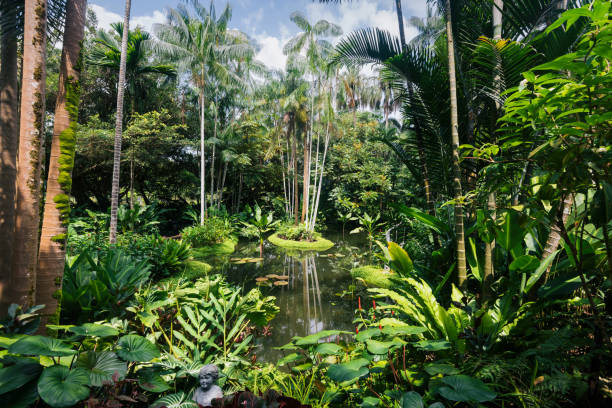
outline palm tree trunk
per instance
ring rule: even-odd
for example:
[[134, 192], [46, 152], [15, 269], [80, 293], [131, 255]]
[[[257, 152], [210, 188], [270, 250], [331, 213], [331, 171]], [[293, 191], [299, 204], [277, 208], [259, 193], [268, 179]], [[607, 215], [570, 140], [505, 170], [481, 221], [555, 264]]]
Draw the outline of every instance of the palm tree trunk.
[[[314, 227], [315, 228], [320, 198], [322, 182], [323, 181], [324, 169], [330, 138], [329, 129], [330, 124], [328, 120], [327, 126], [326, 135], [322, 160], [320, 171], [319, 181], [317, 189], [316, 196], [315, 204], [312, 216], [311, 226], [310, 230], [314, 232]], [[344, 223], [343, 225], [343, 236], [344, 234]]]
[[46, 17], [47, 5], [46, 0], [25, 0], [24, 27], [20, 127], [16, 192], [16, 211], [13, 255], [9, 298], [11, 302], [24, 306], [35, 304], [38, 245], [41, 164], [44, 153], [44, 125], [46, 70]]
[[[216, 145], [217, 144], [213, 143], [212, 150], [212, 159], [210, 169], [211, 167], [210, 181], [211, 179], [210, 188], [210, 193], [211, 195], [210, 202], [211, 209], [214, 205], [213, 201], [214, 199], [214, 177], [215, 161]], [[213, 136], [215, 140], [217, 136], [217, 107], [215, 102], [215, 113], [214, 128], [214, 132]]]
[[[561, 238], [561, 231], [557, 222], [552, 222], [549, 234], [541, 256], [541, 261], [543, 261], [556, 251], [559, 245]], [[562, 204], [561, 223], [565, 225], [570, 214], [573, 203], [573, 196], [569, 193], [565, 198]], [[545, 273], [544, 283], [547, 280], [552, 264], [547, 269]]]
[[303, 180], [302, 205], [301, 222], [304, 223], [308, 215], [309, 194], [310, 182], [310, 156], [309, 152], [310, 146], [310, 134], [306, 133], [304, 137], [304, 147]]
[[[19, 114], [17, 44], [17, 36], [9, 31], [7, 25], [1, 23], [0, 28], [1, 47], [0, 64], [0, 316], [7, 310], [6, 296], [5, 289], [9, 286], [14, 241], [13, 236], [15, 229], [15, 208], [17, 161], [17, 153], [19, 141]], [[6, 2], [1, 5], [6, 8]]]
[[[56, 312], [58, 301], [56, 294], [61, 287], [65, 258], [65, 246], [68, 219], [70, 211], [69, 198], [75, 149], [75, 133], [78, 116], [78, 106], [80, 95], [81, 45], [84, 34], [87, 6], [87, 0], [68, 0], [66, 6], [66, 17], [55, 114], [54, 128], [52, 141], [40, 246], [36, 282], [37, 293], [36, 298], [37, 303], [45, 305], [41, 327], [45, 326], [50, 316], [58, 316]], [[58, 323], [56, 319], [53, 323]]]
[[403, 50], [406, 46], [406, 43], [404, 30], [403, 17], [402, 11], [401, 0], [395, 0], [397, 16], [398, 20], [400, 37], [401, 44]]
[[296, 135], [295, 126], [292, 126], [292, 152], [293, 174], [293, 190], [294, 198], [293, 202], [294, 202], [293, 206], [294, 210], [294, 224], [298, 225], [298, 190], [297, 153], [297, 140]]
[[225, 161], [224, 166], [223, 175], [221, 183], [219, 190], [218, 208], [219, 210], [223, 199], [223, 194], [226, 177], [228, 165], [228, 161]]
[[[201, 165], [200, 195], [201, 205], [200, 222], [202, 226], [204, 223], [204, 219], [207, 215], [207, 211], [205, 182], [206, 178], [205, 155], [205, 105], [204, 84], [202, 84], [202, 88], [200, 92], [200, 105], [201, 103], [200, 121]], [[202, 77], [204, 74], [202, 70]]]
[[[493, 253], [495, 246], [495, 239], [490, 242], [485, 242], [485, 253], [483, 277], [482, 290], [482, 297], [483, 301], [487, 301], [491, 296], [491, 287], [494, 277], [494, 264]], [[503, 0], [494, 0], [494, 3], [492, 11], [493, 21], [493, 38], [497, 41], [501, 40], [502, 34], [502, 20]], [[491, 192], [488, 196], [487, 205], [491, 219], [495, 224], [496, 212], [496, 202], [495, 193]], [[498, 93], [500, 90], [499, 82], [501, 78], [497, 74], [493, 81]], [[501, 107], [498, 101], [495, 101], [496, 111], [495, 119], [497, 119], [497, 112]]]
[[114, 146], [113, 173], [112, 181], [111, 204], [111, 213], [109, 233], [109, 240], [111, 244], [116, 243], [117, 227], [117, 212], [119, 200], [121, 147], [122, 142], [123, 112], [126, 68], [127, 46], [131, 4], [131, 0], [126, 0], [125, 5], [124, 20], [122, 38], [118, 88]]
[[457, 255], [458, 283], [460, 287], [464, 287], [467, 277], [463, 215], [463, 206], [461, 202], [462, 191], [461, 184], [461, 170], [459, 164], [459, 145], [458, 120], [457, 92], [456, 77], [454, 40], [452, 29], [452, 16], [450, 0], [446, 0], [446, 25], [448, 52], [450, 96], [451, 108], [451, 120], [452, 154], [453, 182], [455, 196], [455, 230], [457, 245]]

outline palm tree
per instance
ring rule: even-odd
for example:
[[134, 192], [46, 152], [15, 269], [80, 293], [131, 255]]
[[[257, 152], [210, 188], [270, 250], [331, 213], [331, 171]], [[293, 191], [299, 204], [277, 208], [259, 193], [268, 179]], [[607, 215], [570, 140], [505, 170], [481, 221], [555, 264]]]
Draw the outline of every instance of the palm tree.
[[0, 313], [4, 313], [8, 305], [3, 301], [7, 298], [3, 294], [5, 288], [8, 287], [10, 275], [14, 240], [12, 238], [15, 228], [15, 203], [16, 187], [18, 138], [19, 126], [18, 49], [18, 38], [17, 31], [21, 28], [17, 17], [22, 13], [12, 1], [2, 0], [0, 4], [0, 41], [1, 47], [0, 62], [0, 194], [0, 237], [4, 237], [0, 241]]
[[459, 163], [459, 130], [455, 57], [455, 53], [454, 38], [452, 24], [452, 12], [450, 0], [445, 0], [446, 24], [446, 32], [448, 55], [448, 68], [450, 95], [452, 150], [452, 159], [453, 181], [455, 197], [454, 218], [455, 216], [455, 231], [457, 246], [457, 261], [458, 281], [459, 287], [464, 287], [467, 277], [467, 272], [465, 248], [464, 226], [462, 196], [461, 177], [461, 171]]
[[37, 303], [46, 305], [44, 310], [45, 318], [55, 313], [58, 301], [55, 294], [61, 286], [65, 257], [66, 227], [70, 210], [69, 197], [71, 186], [71, 175], [74, 162], [75, 144], [75, 131], [78, 115], [80, 66], [79, 62], [87, 9], [85, 0], [67, 0], [66, 17], [60, 73], [49, 167], [38, 263], [38, 270], [36, 278]]
[[227, 30], [227, 25], [231, 17], [231, 9], [229, 3], [217, 19], [212, 1], [208, 10], [198, 3], [194, 1], [195, 17], [183, 6], [169, 10], [168, 24], [154, 26], [159, 40], [158, 46], [160, 51], [166, 54], [174, 60], [178, 60], [183, 67], [190, 72], [193, 82], [199, 91], [200, 117], [200, 147], [201, 151], [200, 198], [200, 219], [202, 224], [207, 214], [206, 193], [205, 121], [206, 100], [205, 89], [211, 75], [223, 80], [234, 80], [239, 82], [240, 78], [228, 67], [227, 62], [232, 59], [245, 59], [251, 57], [255, 53], [243, 34], [234, 30]]
[[38, 246], [41, 158], [43, 153], [45, 98], [46, 60], [46, 15], [47, 5], [46, 0], [25, 0], [24, 27], [20, 121], [16, 201], [16, 218], [11, 278], [11, 291], [9, 295], [13, 302], [23, 306], [33, 305], [35, 301], [35, 292]]
[[127, 47], [128, 41], [131, 0], [126, 0], [125, 7], [121, 47], [117, 100], [114, 147], [113, 170], [111, 200], [111, 212], [109, 232], [109, 240], [112, 245], [116, 242], [117, 226], [117, 215], [119, 196], [119, 187], [121, 148], [123, 125], [123, 109], [126, 73]]
[[[126, 61], [126, 77], [127, 93], [131, 118], [135, 112], [140, 111], [137, 106], [142, 104], [146, 97], [147, 84], [142, 81], [152, 74], [163, 76], [167, 80], [176, 78], [176, 71], [172, 65], [166, 64], [158, 64], [150, 61], [149, 54], [150, 35], [137, 27], [136, 30], [128, 30], [128, 43]], [[90, 63], [96, 65], [106, 67], [118, 74], [121, 56], [121, 43], [123, 35], [123, 23], [111, 23], [111, 33], [100, 31], [95, 41], [97, 46], [93, 49], [89, 57]], [[134, 208], [134, 150], [132, 145], [130, 156], [130, 208]]]
[[[291, 14], [290, 18], [302, 31], [286, 43], [283, 49], [284, 54], [296, 59], [301, 53], [305, 53], [307, 62], [309, 69], [313, 76], [313, 82], [316, 81], [319, 72], [319, 68], [323, 62], [333, 49], [332, 45], [321, 37], [337, 36], [342, 34], [342, 30], [338, 25], [331, 23], [326, 20], [319, 20], [313, 26], [301, 12], [295, 12]], [[304, 161], [302, 206], [301, 221], [304, 222], [308, 217], [310, 182], [310, 158], [314, 112], [314, 94], [315, 87], [313, 84], [311, 92], [310, 126], [308, 131], [305, 135], [304, 142]]]

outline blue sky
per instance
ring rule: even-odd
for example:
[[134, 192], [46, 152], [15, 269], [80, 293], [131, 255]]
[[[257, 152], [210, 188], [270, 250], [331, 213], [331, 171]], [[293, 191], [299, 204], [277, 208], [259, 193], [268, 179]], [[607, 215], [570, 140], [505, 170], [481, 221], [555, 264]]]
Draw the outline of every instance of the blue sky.
[[[285, 61], [282, 51], [283, 44], [300, 30], [289, 19], [289, 15], [295, 11], [302, 11], [312, 22], [323, 18], [340, 25], [346, 33], [361, 27], [377, 26], [397, 34], [398, 27], [394, 4], [394, 0], [357, 0], [341, 5], [316, 3], [311, 0], [229, 0], [233, 16], [230, 26], [246, 33], [257, 41], [260, 47], [257, 58], [272, 68], [283, 68]], [[163, 23], [165, 19], [165, 10], [169, 7], [175, 7], [180, 0], [132, 0], [131, 25], [140, 25], [149, 30], [154, 23]], [[97, 14], [100, 27], [106, 28], [111, 23], [122, 19], [124, 4], [123, 0], [90, 0], [89, 5]], [[426, 13], [426, 0], [403, 0], [402, 4], [405, 20], [411, 16], [423, 17]], [[405, 24], [407, 38], [411, 38], [415, 33], [414, 29]], [[219, 11], [224, 7], [227, 1], [215, 0], [215, 6]], [[202, 4], [208, 5], [210, 0], [200, 0]]]

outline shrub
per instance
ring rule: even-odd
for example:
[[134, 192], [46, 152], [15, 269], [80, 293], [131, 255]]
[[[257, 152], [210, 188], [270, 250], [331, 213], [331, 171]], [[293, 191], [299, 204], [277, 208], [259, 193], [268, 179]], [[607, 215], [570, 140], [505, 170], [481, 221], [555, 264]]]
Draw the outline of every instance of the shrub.
[[303, 241], [313, 242], [315, 239], [314, 232], [308, 230], [305, 224], [300, 224], [297, 226], [289, 224], [283, 224], [277, 231], [279, 237], [286, 240]]
[[228, 219], [213, 216], [205, 219], [203, 225], [200, 225], [188, 227], [182, 230], [182, 235], [183, 241], [195, 247], [199, 247], [212, 244], [221, 243], [229, 237], [233, 230], [231, 223]]

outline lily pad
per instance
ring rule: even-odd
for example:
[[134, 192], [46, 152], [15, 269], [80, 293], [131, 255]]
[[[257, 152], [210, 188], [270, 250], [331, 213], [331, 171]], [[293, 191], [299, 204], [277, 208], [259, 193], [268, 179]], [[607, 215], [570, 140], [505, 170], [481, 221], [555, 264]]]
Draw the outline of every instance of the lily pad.
[[85, 399], [89, 396], [90, 391], [88, 387], [89, 383], [89, 374], [85, 370], [77, 368], [71, 370], [67, 367], [59, 365], [55, 365], [44, 370], [38, 382], [38, 391], [40, 396], [45, 402], [53, 407], [67, 407], [72, 406]]
[[9, 348], [9, 353], [13, 354], [32, 355], [55, 357], [69, 356], [78, 353], [68, 345], [60, 340], [53, 338], [37, 335], [20, 338], [17, 342], [13, 343]]
[[147, 362], [161, 355], [156, 345], [143, 337], [136, 335], [127, 335], [120, 338], [117, 344], [118, 348], [117, 353], [119, 357], [126, 361], [132, 361]]

